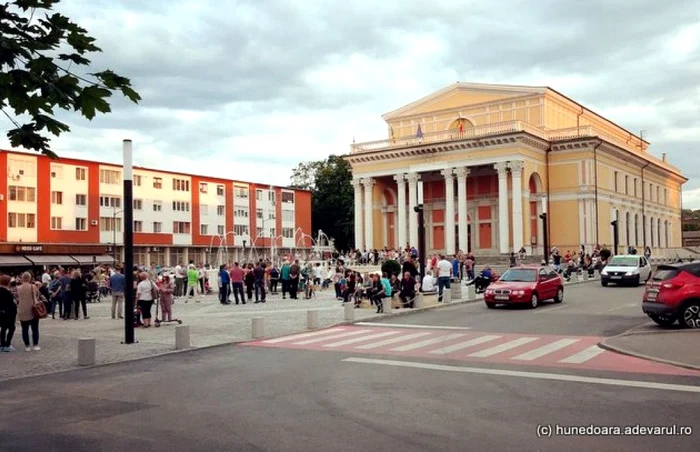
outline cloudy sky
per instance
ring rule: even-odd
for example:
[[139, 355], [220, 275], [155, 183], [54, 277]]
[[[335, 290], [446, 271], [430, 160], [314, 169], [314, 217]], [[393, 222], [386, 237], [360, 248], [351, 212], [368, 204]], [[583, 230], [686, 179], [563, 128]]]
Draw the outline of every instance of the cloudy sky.
[[[429, 3], [388, 0], [189, 0], [63, 0], [58, 9], [88, 29], [104, 52], [93, 57], [94, 69], [110, 68], [130, 78], [144, 99], [138, 107], [116, 98], [112, 113], [89, 122], [75, 115], [62, 116], [72, 126], [72, 133], [54, 141], [54, 148], [62, 155], [119, 162], [122, 138], [133, 138], [136, 164], [276, 184], [288, 184], [291, 169], [299, 162], [348, 152], [350, 142], [383, 139], [386, 130], [380, 115], [458, 81], [551, 86], [632, 131], [644, 130], [653, 154], [667, 153], [670, 162], [682, 168], [690, 181], [685, 187], [685, 207], [700, 207], [700, 0], [577, 0], [497, 1], [433, 0]], [[4, 135], [0, 146], [8, 147]]]

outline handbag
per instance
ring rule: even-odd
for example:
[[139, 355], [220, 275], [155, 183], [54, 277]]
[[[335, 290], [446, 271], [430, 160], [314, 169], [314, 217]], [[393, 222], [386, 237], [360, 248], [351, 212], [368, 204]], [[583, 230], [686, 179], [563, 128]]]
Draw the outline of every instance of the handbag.
[[46, 318], [48, 314], [47, 311], [46, 306], [42, 303], [37, 302], [36, 292], [38, 291], [34, 287], [32, 292], [33, 302], [33, 313], [35, 318], [39, 319]]

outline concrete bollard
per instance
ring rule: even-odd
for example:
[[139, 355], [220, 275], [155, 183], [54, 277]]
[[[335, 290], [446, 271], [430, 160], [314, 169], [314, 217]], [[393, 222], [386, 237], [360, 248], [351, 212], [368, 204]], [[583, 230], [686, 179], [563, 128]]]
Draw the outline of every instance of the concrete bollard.
[[350, 322], [354, 321], [355, 315], [355, 311], [354, 304], [351, 302], [347, 302], [349, 303], [344, 303], [344, 318], [346, 322]]
[[451, 300], [460, 300], [462, 297], [462, 287], [458, 280], [454, 282], [452, 282], [450, 291], [451, 293]]
[[585, 272], [577, 272], [577, 282], [579, 283], [583, 282], [584, 278], [583, 277], [583, 273]]
[[582, 273], [584, 282], [589, 280], [589, 275], [588, 270], [584, 270]]
[[90, 366], [95, 364], [96, 350], [96, 342], [95, 338], [78, 338], [78, 366]]
[[307, 312], [307, 328], [310, 329], [314, 329], [318, 328], [319, 321], [318, 320], [318, 314], [319, 314], [318, 310], [310, 310], [308, 311]]
[[390, 297], [385, 297], [382, 302], [382, 309], [384, 314], [390, 314], [392, 311], [392, 298]]
[[452, 294], [451, 290], [445, 289], [443, 289], [443, 293], [442, 302], [445, 303], [450, 303], [452, 299]]
[[175, 344], [177, 350], [182, 350], [190, 348], [191, 345], [190, 340], [190, 329], [189, 325], [178, 325], [175, 329]]
[[600, 271], [597, 269], [595, 269], [594, 274], [594, 279], [596, 280], [600, 279]]
[[468, 286], [467, 287], [467, 300], [475, 300], [476, 296], [476, 289], [474, 285], [470, 285]]
[[424, 308], [424, 297], [423, 293], [417, 293], [416, 296], [414, 303], [414, 308], [417, 309]]
[[252, 335], [253, 339], [260, 339], [264, 337], [264, 317], [252, 317]]

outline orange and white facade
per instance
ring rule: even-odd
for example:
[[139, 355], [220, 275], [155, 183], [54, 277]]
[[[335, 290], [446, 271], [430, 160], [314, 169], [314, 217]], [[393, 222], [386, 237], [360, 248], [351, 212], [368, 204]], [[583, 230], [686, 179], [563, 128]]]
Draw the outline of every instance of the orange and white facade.
[[[209, 262], [223, 245], [233, 257], [244, 256], [244, 251], [251, 248], [261, 255], [311, 247], [311, 194], [307, 191], [239, 181], [134, 167], [134, 263], [171, 266], [188, 262]], [[85, 160], [65, 159], [54, 160], [35, 154], [0, 150], [0, 201], [0, 255], [25, 254], [65, 254], [74, 255], [97, 254], [115, 255], [119, 261], [123, 256], [123, 174], [121, 166]]]

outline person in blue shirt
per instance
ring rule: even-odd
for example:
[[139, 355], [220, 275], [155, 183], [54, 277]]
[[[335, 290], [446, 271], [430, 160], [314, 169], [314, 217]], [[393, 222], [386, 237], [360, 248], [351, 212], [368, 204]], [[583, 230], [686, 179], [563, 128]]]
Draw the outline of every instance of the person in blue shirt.
[[453, 278], [456, 280], [461, 280], [460, 273], [460, 260], [459, 260], [456, 255], [453, 259], [452, 263], [453, 271]]
[[[111, 317], [112, 319], [116, 319], [118, 314], [119, 319], [123, 319], [123, 306], [126, 284], [125, 277], [122, 272], [120, 267], [116, 267], [113, 275], [109, 279], [109, 284], [112, 298]], [[69, 309], [68, 307], [63, 309]]]
[[227, 264], [221, 264], [219, 271], [219, 285], [220, 283], [219, 292], [219, 299], [221, 304], [227, 305], [231, 303], [229, 300], [230, 290], [231, 286], [230, 281], [230, 277]]

